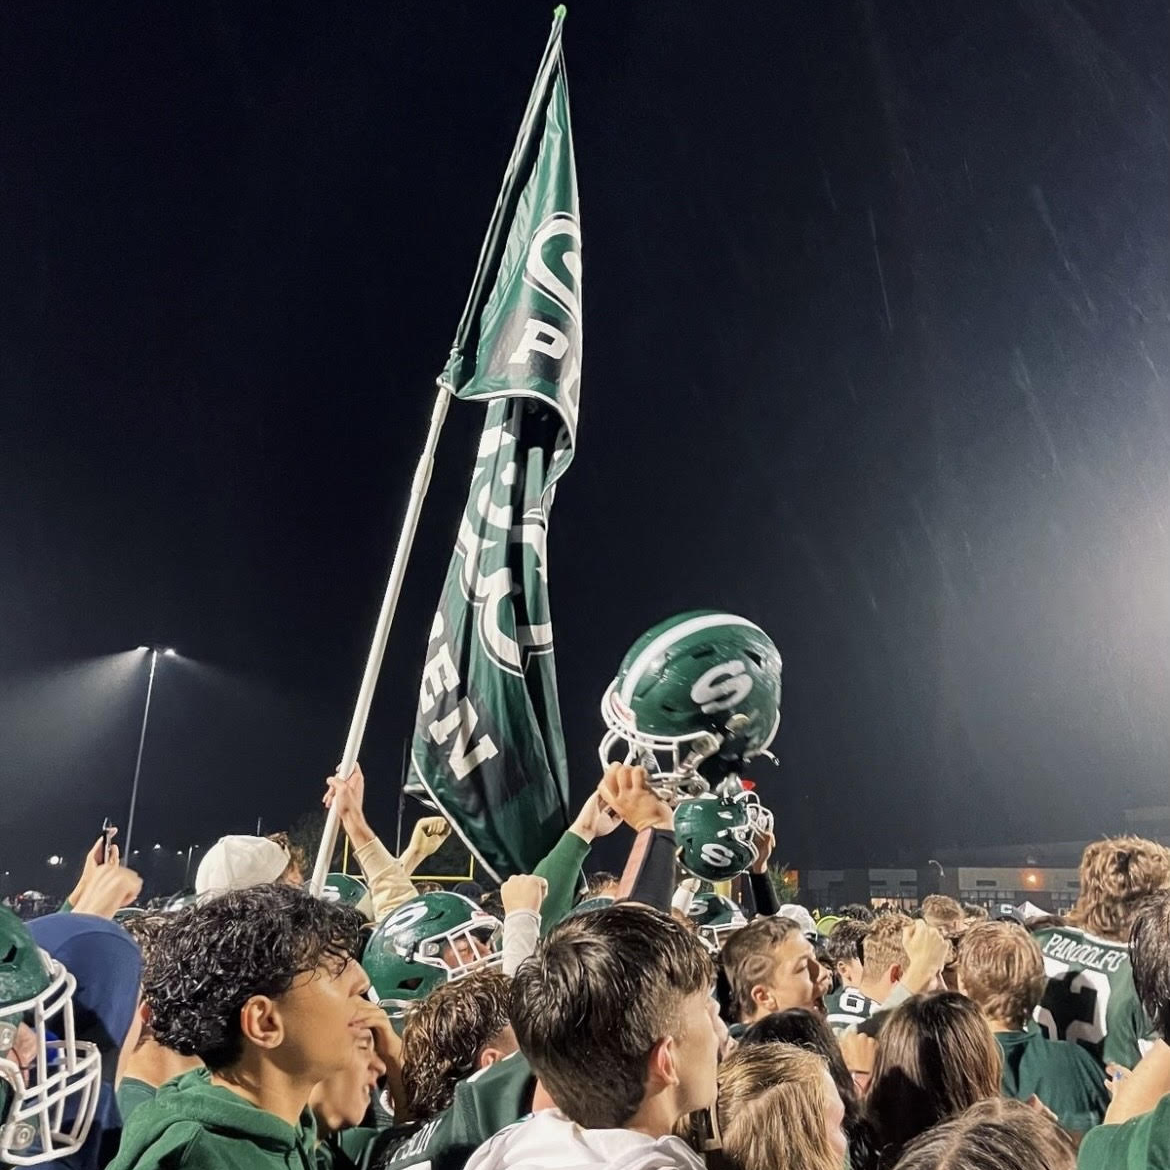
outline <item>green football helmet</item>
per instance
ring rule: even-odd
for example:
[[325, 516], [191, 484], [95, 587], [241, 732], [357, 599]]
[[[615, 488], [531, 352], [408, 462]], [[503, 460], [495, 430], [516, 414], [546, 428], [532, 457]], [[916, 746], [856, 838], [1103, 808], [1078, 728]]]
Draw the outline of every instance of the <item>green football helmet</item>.
[[25, 1166], [62, 1158], [79, 1150], [89, 1133], [98, 1100], [101, 1072], [100, 1053], [95, 1043], [76, 1040], [72, 998], [77, 984], [72, 974], [38, 947], [23, 923], [8, 909], [0, 906], [0, 1164]]
[[384, 919], [371, 936], [363, 954], [362, 965], [369, 976], [379, 1003], [390, 1015], [402, 1014], [410, 1004], [424, 998], [436, 987], [479, 970], [499, 967], [503, 955], [493, 949], [503, 924], [464, 896], [443, 891], [423, 894], [403, 904]]
[[731, 899], [711, 892], [700, 892], [693, 897], [687, 916], [695, 925], [700, 938], [715, 952], [720, 951], [727, 936], [734, 931], [746, 925], [748, 921], [741, 907]]
[[772, 814], [759, 803], [754, 792], [744, 790], [737, 780], [729, 779], [721, 784], [718, 792], [687, 799], [678, 804], [674, 816], [674, 830], [680, 866], [695, 876], [714, 883], [729, 880], [748, 869], [758, 856], [755, 837], [772, 831]]
[[745, 761], [766, 752], [779, 728], [781, 694], [781, 657], [765, 631], [742, 617], [717, 611], [701, 610], [680, 614], [651, 628], [632, 645], [602, 700], [602, 714], [608, 729], [599, 750], [603, 766], [618, 758], [648, 767], [656, 793], [673, 806], [682, 797], [699, 795], [742, 773]]
[[336, 872], [327, 874], [323, 885], [321, 897], [325, 901], [357, 909], [369, 921], [373, 920], [372, 903], [368, 888], [361, 879], [344, 873]]

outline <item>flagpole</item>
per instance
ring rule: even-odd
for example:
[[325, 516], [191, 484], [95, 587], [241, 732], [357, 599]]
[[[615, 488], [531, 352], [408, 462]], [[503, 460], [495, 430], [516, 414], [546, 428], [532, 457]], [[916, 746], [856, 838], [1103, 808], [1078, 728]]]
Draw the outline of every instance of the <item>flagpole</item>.
[[[407, 509], [357, 698], [343, 754], [337, 770], [339, 777], [348, 778], [356, 764], [407, 565], [419, 522], [423, 502], [431, 480], [436, 449], [451, 397], [450, 387], [440, 382], [424, 447], [414, 473]], [[335, 846], [339, 827], [338, 807], [335, 803], [330, 806], [310, 885], [311, 894], [321, 896]]]
[[[397, 603], [431, 475], [438, 439], [455, 386], [441, 376], [426, 441], [415, 472], [408, 505], [343, 754], [336, 774], [348, 779], [356, 763]], [[516, 195], [521, 163], [531, 143], [533, 127], [544, 100], [560, 53], [561, 30], [566, 13], [563, 4], [555, 8], [553, 24], [521, 124], [482, 248], [470, 293], [457, 329], [450, 365], [466, 343], [492, 259], [502, 244], [509, 207]], [[330, 806], [309, 889], [314, 896], [320, 897], [338, 834], [339, 820], [335, 804]]]

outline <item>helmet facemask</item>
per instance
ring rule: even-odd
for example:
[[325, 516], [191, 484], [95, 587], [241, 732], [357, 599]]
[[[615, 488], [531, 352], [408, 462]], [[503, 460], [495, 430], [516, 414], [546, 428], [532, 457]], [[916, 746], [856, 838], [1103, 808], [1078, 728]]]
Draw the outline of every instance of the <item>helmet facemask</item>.
[[[478, 944], [487, 943], [492, 947], [500, 927], [494, 918], [485, 922], [473, 920], [450, 930], [427, 937], [420, 942], [413, 956], [415, 961], [445, 970], [448, 983], [478, 971], [494, 969], [502, 965], [503, 956], [501, 951], [492, 949], [487, 955], [478, 955]], [[465, 960], [460, 955], [459, 943], [463, 945], [469, 953], [477, 955], [475, 959]], [[449, 957], [444, 959], [444, 949]]]
[[[377, 1000], [390, 1017], [398, 1017], [439, 986], [478, 971], [494, 969], [502, 965], [502, 954], [498, 949], [480, 956], [477, 949], [485, 942], [495, 947], [503, 924], [462, 897], [439, 893], [423, 895], [393, 912], [372, 935], [362, 962], [376, 990]], [[436, 900], [446, 903], [441, 910], [434, 909]]]
[[732, 761], [719, 756], [725, 745], [736, 738], [743, 716], [733, 715], [722, 732], [706, 729], [673, 738], [639, 731], [632, 713], [617, 694], [616, 681], [607, 688], [601, 703], [601, 712], [608, 729], [599, 746], [599, 756], [603, 767], [615, 761], [644, 767], [649, 775], [650, 786], [657, 796], [673, 808], [682, 799], [703, 795], [728, 779], [738, 779], [738, 772], [747, 760], [761, 756], [773, 758], [767, 749], [779, 729], [780, 714], [777, 709], [774, 725], [763, 746], [740, 754]]
[[[31, 1165], [63, 1157], [79, 1150], [87, 1137], [97, 1105], [101, 1074], [100, 1055], [96, 1044], [76, 1039], [72, 998], [77, 983], [61, 964], [41, 952], [48, 973], [48, 985], [35, 997], [3, 1006], [0, 1028], [0, 1164]], [[34, 1058], [23, 1067], [15, 1050], [21, 1021], [32, 1031], [35, 1042]]]

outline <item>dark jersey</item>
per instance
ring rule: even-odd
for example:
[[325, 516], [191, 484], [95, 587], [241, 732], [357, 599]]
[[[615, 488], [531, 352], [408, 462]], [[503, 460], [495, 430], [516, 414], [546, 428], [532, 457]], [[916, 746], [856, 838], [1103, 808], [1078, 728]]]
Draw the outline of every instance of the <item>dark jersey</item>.
[[1128, 944], [1101, 939], [1073, 926], [1038, 932], [1035, 937], [1042, 952], [1048, 981], [1035, 1017], [1049, 1039], [1074, 1040], [1088, 1050], [1101, 1064], [1114, 1062], [1133, 1069], [1154, 1039], [1152, 1029], [1135, 991]]
[[530, 1114], [536, 1078], [523, 1055], [517, 1053], [499, 1061], [458, 1084], [451, 1106], [427, 1122], [407, 1132], [388, 1133], [379, 1138], [368, 1162], [375, 1170], [461, 1170], [471, 1153], [497, 1132]]
[[879, 1012], [881, 1006], [878, 1002], [868, 997], [854, 987], [843, 987], [825, 998], [826, 1021], [835, 1032], [840, 1032], [852, 1026], [860, 1025]]

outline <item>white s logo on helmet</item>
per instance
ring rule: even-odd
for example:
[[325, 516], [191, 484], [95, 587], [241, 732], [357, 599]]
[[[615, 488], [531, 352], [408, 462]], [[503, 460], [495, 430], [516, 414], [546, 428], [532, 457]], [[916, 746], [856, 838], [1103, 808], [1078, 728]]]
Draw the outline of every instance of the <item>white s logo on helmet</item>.
[[731, 864], [734, 859], [734, 852], [725, 845], [714, 842], [703, 844], [700, 853], [703, 861], [712, 866], [725, 867]]
[[425, 903], [418, 902], [407, 904], [384, 922], [383, 926], [388, 932], [406, 928], [413, 925], [427, 915], [428, 907]]
[[706, 715], [740, 706], [753, 689], [753, 681], [742, 661], [736, 660], [714, 666], [705, 672], [694, 684], [691, 691], [691, 698]]

